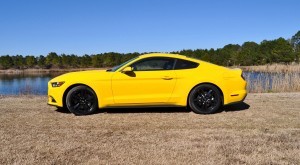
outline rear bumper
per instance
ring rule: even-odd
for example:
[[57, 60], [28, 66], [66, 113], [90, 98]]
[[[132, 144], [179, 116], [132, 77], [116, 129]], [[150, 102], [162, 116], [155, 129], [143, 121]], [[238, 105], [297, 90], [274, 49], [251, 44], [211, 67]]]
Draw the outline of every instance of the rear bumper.
[[228, 97], [228, 102], [224, 105], [226, 105], [230, 104], [244, 101], [247, 95], [247, 91], [245, 90], [241, 90], [239, 91], [235, 91], [231, 93]]

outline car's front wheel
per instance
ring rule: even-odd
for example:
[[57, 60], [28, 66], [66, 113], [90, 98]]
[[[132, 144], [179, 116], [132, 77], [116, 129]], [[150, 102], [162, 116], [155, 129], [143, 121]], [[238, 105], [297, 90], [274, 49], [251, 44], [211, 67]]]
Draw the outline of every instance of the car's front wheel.
[[208, 84], [197, 85], [190, 93], [189, 98], [189, 105], [192, 110], [196, 113], [201, 114], [209, 114], [214, 113], [219, 110], [220, 107], [222, 103], [222, 96], [220, 92], [215, 86]]
[[86, 115], [91, 114], [96, 111], [98, 107], [98, 103], [96, 95], [92, 89], [86, 86], [81, 85], [73, 88], [67, 93], [66, 100], [66, 105], [69, 111], [76, 115]]

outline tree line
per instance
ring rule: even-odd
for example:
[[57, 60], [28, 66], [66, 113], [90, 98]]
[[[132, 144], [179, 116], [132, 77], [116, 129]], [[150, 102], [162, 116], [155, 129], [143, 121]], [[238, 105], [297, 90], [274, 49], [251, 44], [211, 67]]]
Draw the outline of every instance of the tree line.
[[[225, 66], [240, 65], [246, 66], [247, 65], [260, 65], [276, 63], [283, 63], [287, 64], [293, 62], [299, 63], [300, 51], [300, 30], [296, 34], [289, 39], [280, 38], [273, 40], [265, 40], [260, 43], [250, 42], [246, 42], [241, 45], [235, 44], [230, 44], [226, 45], [222, 48], [216, 49], [197, 49], [193, 50], [189, 49], [185, 50], [170, 52], [173, 53], [180, 54]], [[25, 56], [19, 55], [12, 56], [8, 55], [4, 55], [0, 56], [0, 69], [7, 69], [12, 68], [16, 69], [37, 68], [43, 68], [47, 69], [52, 68], [72, 68], [103, 67], [109, 67], [117, 65], [130, 59], [145, 53], [117, 53], [113, 52], [90, 55], [86, 55], [80, 56], [72, 54], [70, 55], [63, 54], [59, 55], [54, 52], [50, 52], [47, 56], [42, 55], [38, 56], [29, 55]]]

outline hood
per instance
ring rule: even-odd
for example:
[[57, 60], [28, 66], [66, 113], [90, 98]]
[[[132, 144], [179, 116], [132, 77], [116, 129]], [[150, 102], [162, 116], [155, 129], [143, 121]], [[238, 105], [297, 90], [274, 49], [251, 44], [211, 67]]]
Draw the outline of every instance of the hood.
[[85, 71], [71, 72], [58, 76], [50, 80], [50, 82], [63, 81], [76, 81], [85, 80], [83, 81], [90, 80], [103, 80], [108, 79], [112, 76], [110, 75], [114, 72], [108, 72], [105, 70], [87, 70], [89, 71]]

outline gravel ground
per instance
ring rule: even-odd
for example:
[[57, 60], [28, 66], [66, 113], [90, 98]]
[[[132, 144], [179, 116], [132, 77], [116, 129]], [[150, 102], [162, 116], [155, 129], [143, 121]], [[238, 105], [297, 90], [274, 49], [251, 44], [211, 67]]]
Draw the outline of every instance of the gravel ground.
[[183, 108], [162, 108], [104, 109], [93, 115], [79, 117], [58, 108], [47, 106], [47, 98], [43, 96], [0, 96], [0, 164], [126, 164], [249, 164], [300, 164], [300, 93], [266, 93], [262, 94], [249, 94], [244, 103], [224, 107], [222, 112], [211, 115], [198, 115]]

